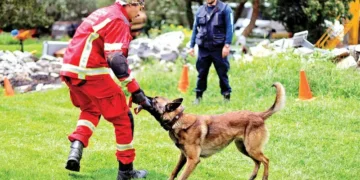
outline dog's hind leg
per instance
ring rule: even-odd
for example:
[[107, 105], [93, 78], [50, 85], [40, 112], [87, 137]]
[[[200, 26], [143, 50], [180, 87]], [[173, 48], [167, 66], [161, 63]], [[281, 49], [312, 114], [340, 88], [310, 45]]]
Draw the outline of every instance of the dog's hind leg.
[[262, 164], [263, 162], [264, 168], [264, 172], [263, 177], [262, 179], [264, 180], [268, 180], [268, 176], [269, 172], [268, 174], [269, 164], [269, 159], [261, 152], [259, 152], [253, 153], [251, 151], [250, 156], [251, 156], [255, 159], [261, 162]]
[[182, 153], [181, 152], [179, 159], [179, 160], [175, 168], [172, 172], [171, 176], [170, 176], [169, 180], [174, 180], [177, 176], [180, 171], [186, 162], [186, 158], [184, 154]]
[[257, 160], [251, 157], [246, 150], [243, 140], [235, 140], [235, 143], [238, 150], [245, 155], [249, 157], [254, 161], [255, 165], [254, 169], [251, 176], [250, 176], [249, 180], [254, 180], [256, 178], [258, 171], [260, 167], [260, 161]]
[[263, 127], [258, 127], [254, 130], [250, 131], [246, 137], [244, 143], [246, 150], [251, 157], [256, 160], [261, 162], [264, 166], [263, 180], [267, 180], [268, 179], [269, 169], [269, 160], [263, 153], [263, 147], [267, 141], [268, 137], [268, 133], [264, 125]]

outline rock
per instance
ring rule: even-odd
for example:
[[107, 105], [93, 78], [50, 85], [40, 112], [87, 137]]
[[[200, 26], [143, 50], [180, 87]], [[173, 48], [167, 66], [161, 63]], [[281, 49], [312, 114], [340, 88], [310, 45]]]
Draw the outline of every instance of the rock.
[[29, 92], [33, 90], [32, 85], [22, 85], [24, 86], [15, 87], [14, 89], [16, 92], [23, 93]]
[[350, 55], [350, 51], [348, 49], [344, 48], [336, 48], [331, 51], [331, 52], [334, 57], [334, 61], [337, 62], [341, 61], [341, 60]]
[[171, 61], [175, 61], [178, 58], [179, 54], [179, 47], [182, 43], [185, 37], [185, 36], [182, 31], [178, 31], [176, 32], [171, 32], [163, 34], [159, 36], [154, 39], [144, 38], [139, 38], [134, 40], [130, 43], [129, 52], [129, 56], [137, 55], [139, 58], [144, 59], [153, 58], [159, 60]]
[[263, 47], [264, 46], [256, 46], [254, 47], [250, 47], [250, 52], [252, 56], [257, 57], [266, 57], [274, 54], [274, 52], [272, 52], [272, 51], [268, 49]]
[[307, 55], [311, 54], [315, 51], [314, 50], [304, 47], [299, 47], [301, 48], [296, 48], [295, 51], [296, 54]]
[[355, 68], [357, 67], [357, 63], [353, 57], [351, 56], [346, 56], [348, 57], [344, 58], [338, 62], [336, 66], [338, 69], [342, 69]]
[[350, 45], [349, 47], [348, 45], [349, 52], [350, 50], [350, 55], [354, 57], [354, 58], [357, 62], [359, 61], [360, 53], [360, 45]]
[[280, 39], [282, 40], [277, 40], [272, 43], [271, 46], [274, 47], [278, 47], [282, 49], [292, 48], [293, 40], [291, 39]]
[[37, 91], [43, 90], [42, 89], [44, 85], [45, 84], [38, 84], [35, 89]]

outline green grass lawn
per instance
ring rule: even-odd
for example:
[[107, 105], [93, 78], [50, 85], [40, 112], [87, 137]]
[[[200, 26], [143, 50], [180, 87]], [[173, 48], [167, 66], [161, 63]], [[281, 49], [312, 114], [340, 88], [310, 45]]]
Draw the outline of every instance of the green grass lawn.
[[[32, 44], [25, 43], [24, 47], [24, 51], [29, 52], [35, 52], [35, 54], [34, 54], [36, 57], [40, 57], [42, 53], [42, 43], [38, 43]], [[0, 50], [8, 50], [12, 52], [17, 50], [19, 51], [21, 50], [21, 46], [16, 44], [11, 44], [13, 45], [0, 45]]]
[[[359, 73], [353, 70], [336, 70], [334, 64], [317, 58], [301, 58], [295, 55], [282, 54], [271, 58], [256, 59], [253, 63], [247, 64], [231, 61], [230, 80], [233, 90], [231, 102], [227, 104], [223, 103], [215, 70], [212, 67], [208, 80], [208, 89], [204, 95], [203, 103], [198, 106], [192, 104], [195, 94], [192, 90], [196, 83], [196, 71], [190, 70], [190, 90], [185, 94], [178, 93], [177, 86], [181, 71], [181, 65], [177, 63], [175, 71], [162, 73], [160, 65], [148, 63], [136, 76], [144, 91], [151, 96], [159, 95], [171, 98], [184, 97], [185, 113], [206, 114], [216, 114], [239, 110], [263, 111], [271, 106], [275, 97], [275, 90], [271, 86], [273, 82], [281, 82], [286, 89], [287, 101], [285, 108], [268, 119], [266, 123], [271, 135], [264, 152], [270, 160], [270, 170], [269, 179], [300, 180], [306, 179], [317, 180], [359, 179], [360, 163], [360, 110], [360, 80]], [[90, 146], [84, 150], [80, 173], [69, 172], [64, 168], [70, 145], [66, 136], [74, 130], [79, 110], [73, 107], [68, 96], [68, 91], [65, 87], [61, 89], [35, 93], [19, 94], [13, 97], [0, 97], [1, 124], [0, 129], [0, 179], [57, 179], [115, 179], [117, 174], [117, 163], [115, 155], [115, 140], [112, 125], [104, 120], [101, 121], [90, 142]], [[146, 169], [150, 172], [147, 179], [154, 180], [167, 179], [178, 159], [179, 151], [159, 124], [146, 112], [141, 112], [135, 119], [135, 140], [136, 153], [135, 168]], [[195, 180], [217, 180], [248, 179], [254, 166], [253, 161], [238, 152], [235, 145], [231, 144], [225, 150], [209, 158], [202, 160], [190, 177]], [[299, 73], [300, 68], [305, 69], [315, 100], [310, 102], [296, 101], [298, 95]], [[263, 170], [262, 165], [257, 179], [261, 179]]]

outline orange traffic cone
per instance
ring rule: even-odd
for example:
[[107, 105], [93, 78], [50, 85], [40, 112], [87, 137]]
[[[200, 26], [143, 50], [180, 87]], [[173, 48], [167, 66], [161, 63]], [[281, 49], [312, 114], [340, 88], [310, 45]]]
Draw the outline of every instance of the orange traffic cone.
[[15, 95], [14, 91], [11, 84], [9, 80], [5, 77], [4, 82], [5, 96], [11, 96]]
[[302, 100], [312, 100], [315, 98], [312, 95], [312, 93], [310, 89], [310, 87], [307, 80], [306, 75], [304, 70], [301, 70], [300, 73], [299, 91], [299, 98], [297, 99]]
[[189, 68], [188, 65], [184, 65], [183, 68], [181, 76], [179, 81], [178, 88], [180, 92], [185, 93], [186, 93], [188, 86], [189, 88], [189, 83], [188, 72]]

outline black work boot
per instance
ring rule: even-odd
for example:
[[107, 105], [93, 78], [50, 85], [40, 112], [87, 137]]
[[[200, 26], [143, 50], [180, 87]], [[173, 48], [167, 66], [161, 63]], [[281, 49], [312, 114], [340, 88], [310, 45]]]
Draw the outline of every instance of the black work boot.
[[230, 93], [226, 93], [222, 96], [224, 96], [224, 100], [225, 102], [229, 102], [230, 100]]
[[127, 164], [122, 164], [119, 160], [119, 169], [118, 173], [117, 180], [126, 180], [142, 178], [146, 178], [146, 176], [148, 172], [145, 170], [134, 170], [133, 167], [133, 163]]
[[197, 105], [200, 104], [200, 103], [202, 99], [202, 94], [204, 93], [200, 92], [196, 92], [196, 98], [193, 103], [193, 104]]
[[79, 172], [80, 170], [80, 162], [82, 155], [82, 153], [84, 145], [80, 141], [76, 140], [72, 142], [70, 147], [71, 149], [68, 158], [67, 163], [65, 168], [72, 171], [76, 171]]

